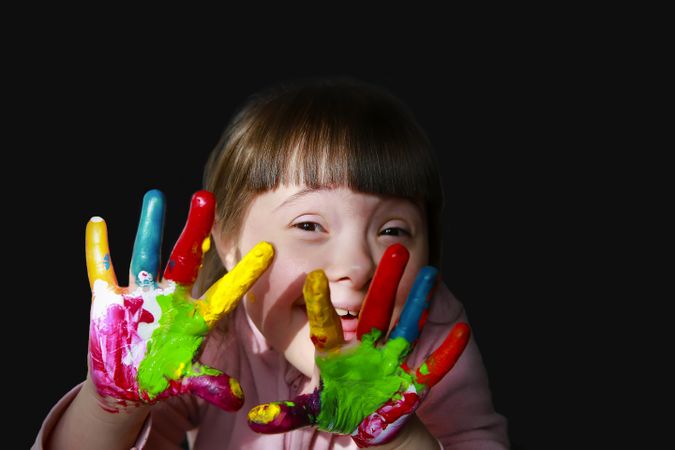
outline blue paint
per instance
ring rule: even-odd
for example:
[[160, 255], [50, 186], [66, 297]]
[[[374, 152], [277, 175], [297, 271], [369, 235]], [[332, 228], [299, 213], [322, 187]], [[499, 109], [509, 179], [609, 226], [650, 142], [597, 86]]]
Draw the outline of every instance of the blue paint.
[[397, 324], [390, 334], [389, 339], [401, 337], [411, 343], [415, 341], [419, 335], [419, 321], [424, 311], [428, 307], [429, 298], [432, 293], [437, 280], [438, 270], [431, 266], [425, 266], [419, 272], [411, 289]]
[[[161, 191], [154, 189], [149, 191], [144, 195], [143, 204], [133, 250], [131, 265], [131, 272], [138, 286], [149, 285], [156, 285], [160, 262], [163, 231], [165, 212], [165, 197]], [[144, 272], [150, 276], [139, 278], [139, 274]]]

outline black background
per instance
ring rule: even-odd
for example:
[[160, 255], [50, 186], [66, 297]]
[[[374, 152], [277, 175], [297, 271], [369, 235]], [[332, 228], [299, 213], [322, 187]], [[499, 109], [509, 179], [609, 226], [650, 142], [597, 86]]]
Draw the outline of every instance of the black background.
[[446, 192], [443, 277], [450, 288], [464, 304], [488, 371], [496, 409], [508, 418], [513, 449], [550, 448], [571, 439], [572, 430], [561, 431], [558, 416], [574, 378], [574, 351], [560, 341], [572, 340], [560, 326], [561, 309], [576, 310], [592, 293], [577, 288], [590, 276], [594, 250], [580, 258], [581, 228], [593, 233], [597, 193], [587, 189], [599, 166], [587, 133], [593, 129], [597, 97], [586, 95], [600, 81], [593, 69], [592, 55], [569, 57], [563, 44], [555, 40], [543, 43], [516, 30], [477, 30], [467, 33], [429, 31], [423, 24], [396, 27], [389, 35], [360, 24], [366, 38], [347, 40], [345, 31], [332, 39], [317, 26], [278, 40], [275, 33], [255, 44], [248, 33], [230, 34], [205, 53], [199, 44], [149, 35], [140, 41], [124, 39], [122, 31], [92, 44], [83, 33], [59, 34], [58, 39], [42, 38], [33, 52], [23, 53], [12, 90], [18, 101], [12, 118], [20, 138], [12, 147], [19, 161], [5, 167], [5, 174], [19, 177], [8, 192], [13, 210], [9, 221], [20, 229], [9, 238], [19, 270], [17, 279], [30, 316], [35, 352], [22, 352], [29, 370], [21, 371], [36, 405], [27, 416], [30, 428], [26, 442], [31, 442], [49, 408], [86, 374], [89, 293], [84, 256], [84, 228], [89, 217], [100, 214], [107, 222], [113, 261], [121, 284], [125, 282], [142, 196], [147, 189], [159, 188], [168, 199], [164, 256], [181, 231], [191, 193], [200, 188], [202, 165], [236, 107], [250, 94], [272, 82], [306, 76], [349, 75], [384, 86], [402, 99], [412, 110], [437, 150]]

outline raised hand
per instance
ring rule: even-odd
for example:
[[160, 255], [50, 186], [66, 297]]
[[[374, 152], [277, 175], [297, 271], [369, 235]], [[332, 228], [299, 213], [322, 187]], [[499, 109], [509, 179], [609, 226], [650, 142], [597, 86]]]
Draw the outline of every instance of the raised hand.
[[362, 308], [357, 329], [358, 344], [345, 347], [340, 319], [331, 304], [327, 278], [322, 270], [308, 273], [303, 291], [307, 307], [311, 337], [317, 351], [316, 363], [320, 370], [320, 385], [313, 393], [299, 396], [291, 401], [274, 402], [257, 406], [249, 411], [248, 420], [252, 429], [261, 433], [279, 433], [305, 426], [315, 426], [327, 432], [351, 435], [359, 447], [380, 445], [392, 440], [418, 407], [431, 388], [454, 366], [468, 342], [470, 330], [466, 323], [455, 324], [443, 343], [418, 367], [411, 370], [404, 361], [415, 344], [426, 319], [426, 310], [437, 281], [437, 270], [429, 265], [421, 269], [409, 294], [399, 320], [385, 342], [385, 337], [392, 315], [397, 288], [408, 260], [408, 251], [398, 243], [387, 249], [380, 262], [372, 281]]
[[243, 403], [243, 393], [237, 380], [218, 370], [199, 363], [197, 357], [202, 343], [209, 331], [219, 319], [234, 309], [240, 299], [270, 264], [273, 256], [272, 246], [265, 242], [258, 243], [234, 268], [218, 281], [199, 299], [192, 298], [191, 290], [201, 266], [203, 254], [209, 248], [209, 235], [214, 220], [215, 198], [209, 191], [200, 191], [193, 194], [186, 224], [172, 251], [160, 281], [158, 274], [159, 269], [165, 206], [164, 195], [156, 189], [145, 194], [131, 262], [128, 287], [120, 287], [111, 261], [105, 220], [95, 216], [88, 222], [86, 230], [86, 261], [92, 296], [89, 341], [89, 373], [107, 411], [116, 412], [140, 403], [152, 403], [169, 396], [192, 393], [227, 411], [237, 411]]

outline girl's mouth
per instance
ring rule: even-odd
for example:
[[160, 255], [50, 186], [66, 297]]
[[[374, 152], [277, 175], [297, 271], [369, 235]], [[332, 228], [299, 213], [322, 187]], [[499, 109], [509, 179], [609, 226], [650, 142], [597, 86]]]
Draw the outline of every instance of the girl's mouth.
[[343, 331], [343, 335], [345, 342], [349, 342], [355, 339], [358, 322], [358, 311], [348, 310], [347, 309], [335, 308], [335, 310], [340, 317], [342, 327]]

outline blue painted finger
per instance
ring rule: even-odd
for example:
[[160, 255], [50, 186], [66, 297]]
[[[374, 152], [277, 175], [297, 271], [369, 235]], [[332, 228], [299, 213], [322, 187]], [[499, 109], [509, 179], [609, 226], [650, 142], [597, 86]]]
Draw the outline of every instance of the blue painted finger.
[[406, 300], [404, 307], [397, 324], [389, 336], [390, 340], [398, 337], [402, 337], [410, 343], [413, 343], [419, 335], [422, 326], [421, 319], [423, 314], [427, 307], [437, 281], [437, 277], [438, 273], [437, 269], [431, 266], [425, 266], [419, 272]]
[[160, 264], [162, 239], [165, 213], [165, 198], [161, 191], [154, 189], [149, 191], [144, 195], [142, 209], [134, 245], [130, 271], [131, 279], [139, 286], [156, 285]]

